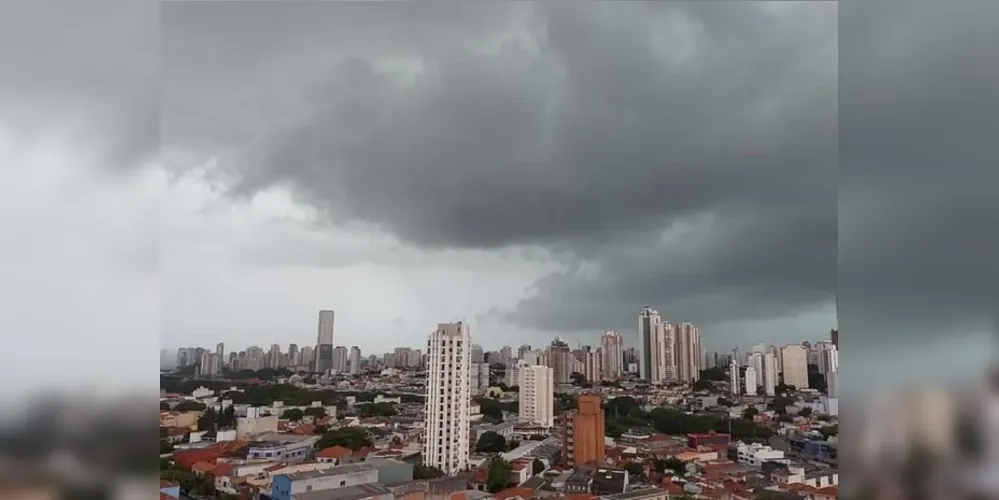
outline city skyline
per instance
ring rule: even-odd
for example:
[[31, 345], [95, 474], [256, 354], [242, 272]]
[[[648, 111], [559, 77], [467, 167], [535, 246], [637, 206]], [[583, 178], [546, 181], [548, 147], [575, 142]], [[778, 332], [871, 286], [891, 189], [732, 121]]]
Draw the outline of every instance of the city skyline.
[[[715, 350], [748, 338], [781, 343], [835, 326], [837, 219], [837, 11], [833, 3], [789, 4], [778, 13], [752, 4], [644, 5], [485, 4], [458, 8], [419, 4], [180, 2], [162, 6], [160, 84], [162, 150], [174, 176], [162, 199], [162, 333], [164, 344], [303, 342], [314, 329], [314, 310], [336, 309], [337, 333], [368, 352], [380, 344], [418, 345], [435, 322], [462, 318], [476, 325], [479, 336], [514, 346], [559, 335], [574, 345], [610, 328], [635, 339], [634, 309], [648, 302], [672, 321], [696, 323]], [[673, 58], [666, 47], [686, 44], [661, 38], [662, 27], [675, 24], [703, 27], [695, 59]], [[775, 58], [756, 47], [794, 47]], [[267, 51], [256, 50], [262, 31], [270, 32]], [[734, 18], [759, 29], [731, 29]], [[748, 79], [729, 87], [731, 73]], [[590, 46], [578, 40], [602, 32]]]

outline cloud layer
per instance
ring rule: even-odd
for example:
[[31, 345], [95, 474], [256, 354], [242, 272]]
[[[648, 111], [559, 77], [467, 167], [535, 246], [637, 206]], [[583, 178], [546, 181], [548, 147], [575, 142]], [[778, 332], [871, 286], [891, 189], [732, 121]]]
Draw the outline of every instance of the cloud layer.
[[[221, 163], [233, 196], [248, 196], [278, 186], [290, 189], [296, 200], [315, 208], [330, 231], [358, 221], [427, 252], [535, 247], [559, 256], [563, 270], [541, 278], [516, 306], [493, 314], [519, 327], [568, 332], [631, 327], [638, 308], [651, 303], [673, 318], [706, 324], [770, 319], [828, 310], [835, 294], [837, 161], [836, 4], [830, 3], [779, 6], [760, 4], [555, 4], [502, 5], [457, 9], [440, 18], [434, 6], [333, 4], [237, 6], [170, 4], [164, 14], [165, 136], [170, 147], [182, 148], [205, 140], [198, 122], [222, 119], [206, 149], [228, 152]], [[260, 46], [259, 23], [268, 14], [273, 26], [295, 26], [291, 37]], [[813, 338], [832, 324], [817, 325], [811, 332], [783, 332], [783, 336]], [[229, 86], [233, 91], [211, 103], [201, 96]], [[226, 119], [239, 123], [241, 134], [227, 134]], [[322, 18], [327, 29], [308, 29]], [[280, 66], [281, 82], [269, 80]], [[249, 58], [260, 48], [269, 57]]]

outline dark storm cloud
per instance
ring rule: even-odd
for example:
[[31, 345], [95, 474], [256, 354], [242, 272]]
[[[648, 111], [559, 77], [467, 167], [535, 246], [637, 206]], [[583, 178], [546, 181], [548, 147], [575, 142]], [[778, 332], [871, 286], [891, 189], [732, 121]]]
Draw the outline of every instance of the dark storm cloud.
[[[554, 329], [593, 329], [623, 314], [625, 329], [640, 306], [651, 303], [684, 319], [709, 322], [733, 317], [789, 315], [830, 302], [835, 291], [837, 126], [836, 101], [836, 6], [832, 3], [767, 6], [755, 3], [657, 3], [515, 4], [533, 43], [509, 43], [487, 55], [482, 48], [512, 23], [480, 24], [481, 34], [451, 32], [447, 44], [424, 44], [416, 53], [427, 72], [409, 83], [382, 69], [376, 53], [339, 60], [327, 72], [325, 81], [305, 83], [312, 108], [272, 129], [243, 152], [236, 164], [234, 193], [248, 194], [276, 185], [290, 185], [301, 199], [323, 210], [332, 221], [362, 220], [379, 226], [411, 244], [427, 248], [501, 248], [513, 245], [537, 245], [564, 251], [597, 273], [584, 279], [571, 272], [542, 279], [535, 294], [503, 316], [513, 322]], [[393, 9], [420, 10], [412, 5], [382, 4], [375, 15], [354, 3], [350, 18], [328, 4], [325, 17], [352, 24], [355, 43], [369, 22], [383, 30], [395, 28]], [[397, 28], [433, 33], [439, 22], [429, 15]], [[199, 57], [180, 43], [164, 57], [178, 63]], [[202, 46], [196, 33], [179, 25], [180, 15], [170, 37], [184, 37], [192, 47]], [[690, 225], [689, 239], [663, 241], [663, 231]], [[238, 47], [240, 36], [222, 36], [218, 46]], [[465, 14], [495, 15], [498, 7], [469, 10]], [[239, 24], [240, 6], [225, 19]]]
[[157, 51], [157, 8], [155, 3], [127, 0], [101, 0], [86, 2], [40, 0], [25, 2], [1, 2], [0, 10], [0, 113], [17, 123], [17, 133], [28, 136], [54, 128], [69, 127], [100, 149], [102, 160], [110, 168], [120, 169], [150, 157], [158, 146]]
[[963, 2], [959, 5], [922, 1], [900, 6], [891, 2], [842, 10], [841, 140], [840, 253], [839, 305], [843, 330], [856, 332], [856, 346], [868, 342], [896, 343], [898, 338], [959, 333], [989, 320], [999, 305], [996, 283], [999, 276], [999, 204], [997, 200], [999, 144], [995, 139], [999, 131], [999, 72], [995, 51], [999, 38], [991, 20], [999, 17], [999, 4], [992, 2]]

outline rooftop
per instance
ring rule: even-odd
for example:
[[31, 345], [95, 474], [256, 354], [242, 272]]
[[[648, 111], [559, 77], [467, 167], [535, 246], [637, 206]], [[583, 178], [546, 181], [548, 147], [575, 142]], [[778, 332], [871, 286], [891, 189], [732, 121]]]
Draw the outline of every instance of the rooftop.
[[291, 500], [359, 500], [375, 496], [391, 494], [391, 491], [386, 487], [376, 483], [366, 484], [309, 492], [295, 494], [291, 496]]
[[285, 474], [291, 481], [301, 480], [319, 477], [333, 476], [363, 472], [377, 470], [374, 465], [366, 463], [355, 463], [323, 469], [312, 470]]

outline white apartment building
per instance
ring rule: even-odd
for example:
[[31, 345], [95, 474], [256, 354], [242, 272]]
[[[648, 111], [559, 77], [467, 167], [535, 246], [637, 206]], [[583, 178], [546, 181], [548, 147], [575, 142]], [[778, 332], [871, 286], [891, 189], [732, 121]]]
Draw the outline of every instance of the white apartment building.
[[602, 376], [603, 380], [615, 380], [619, 379], [623, 370], [623, 338], [621, 334], [615, 331], [606, 331], [603, 335], [601, 341], [601, 345], [603, 353], [602, 367], [603, 371]]
[[768, 350], [762, 356], [762, 373], [761, 380], [765, 396], [774, 396], [776, 393], [776, 388], [778, 380], [778, 363], [773, 353]]
[[745, 385], [745, 395], [750, 396], [755, 396], [757, 393], [757, 387], [758, 383], [755, 368], [752, 366], [748, 366], [745, 373], [744, 377]]
[[785, 385], [792, 386], [798, 389], [808, 388], [808, 351], [801, 345], [789, 345], [781, 348], [781, 364], [783, 368], [783, 381]]
[[769, 446], [763, 445], [757, 443], [749, 444], [740, 443], [737, 448], [738, 462], [742, 464], [757, 467], [761, 466], [764, 462], [772, 460], [785, 460], [784, 452], [780, 450], [775, 450]]
[[733, 357], [729, 365], [730, 387], [731, 394], [738, 397], [741, 386], [740, 381], [740, 366], [737, 360]]
[[681, 323], [672, 326], [673, 363], [675, 364], [675, 379], [685, 383], [693, 383], [698, 380], [701, 368], [701, 343], [698, 329], [692, 323]]
[[452, 476], [469, 467], [470, 443], [469, 407], [471, 403], [470, 389], [471, 341], [469, 325], [463, 322], [452, 323], [441, 323], [428, 339], [427, 358], [427, 392], [425, 416], [425, 434], [423, 452], [423, 463], [428, 466], [435, 467]]
[[661, 383], [675, 380], [676, 376], [674, 350], [674, 328], [668, 321], [662, 320], [655, 316], [656, 323], [652, 327], [650, 350], [651, 376], [650, 381], [654, 383]]
[[518, 368], [520, 390], [519, 395], [519, 421], [548, 428], [554, 427], [554, 374], [552, 368], [544, 366], [524, 364]]
[[592, 382], [599, 382], [602, 378], [603, 370], [602, 366], [604, 357], [602, 348], [598, 348], [594, 349], [587, 349], [583, 355], [583, 369], [582, 373], [587, 381]]

